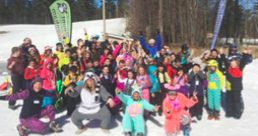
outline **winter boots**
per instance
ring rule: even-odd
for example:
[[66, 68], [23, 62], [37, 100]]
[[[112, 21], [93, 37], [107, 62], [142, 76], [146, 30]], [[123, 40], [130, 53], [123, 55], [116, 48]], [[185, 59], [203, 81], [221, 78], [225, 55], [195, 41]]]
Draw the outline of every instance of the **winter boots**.
[[127, 136], [132, 136], [132, 133], [130, 132], [125, 132], [124, 135]]
[[80, 130], [79, 128], [75, 133], [75, 134], [79, 135], [87, 130], [86, 127], [83, 126]]
[[28, 132], [27, 128], [19, 124], [18, 126], [17, 124], [17, 129], [19, 133], [20, 136], [27, 136], [27, 130]]
[[51, 121], [53, 122], [50, 122], [49, 126], [52, 131], [57, 132], [62, 132], [62, 129], [60, 128], [59, 127], [55, 121]]
[[136, 136], [144, 136], [144, 134], [142, 133], [137, 133]]
[[218, 121], [220, 120], [220, 115], [219, 111], [212, 111], [211, 109], [210, 114], [208, 117], [208, 120], [216, 119], [214, 120]]

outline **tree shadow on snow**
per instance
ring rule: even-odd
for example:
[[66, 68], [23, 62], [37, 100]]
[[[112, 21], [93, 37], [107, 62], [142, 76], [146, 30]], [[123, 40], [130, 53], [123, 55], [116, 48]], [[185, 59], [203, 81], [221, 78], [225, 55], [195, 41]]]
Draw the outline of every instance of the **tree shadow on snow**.
[[148, 116], [146, 120], [145, 121], [145, 136], [149, 135], [148, 134], [148, 130], [146, 122], [148, 120], [152, 122], [159, 127], [163, 127], [163, 125], [157, 120], [152, 116]]
[[159, 127], [163, 127], [163, 125], [156, 119], [152, 116], [148, 116], [147, 119], [148, 120], [149, 120]]

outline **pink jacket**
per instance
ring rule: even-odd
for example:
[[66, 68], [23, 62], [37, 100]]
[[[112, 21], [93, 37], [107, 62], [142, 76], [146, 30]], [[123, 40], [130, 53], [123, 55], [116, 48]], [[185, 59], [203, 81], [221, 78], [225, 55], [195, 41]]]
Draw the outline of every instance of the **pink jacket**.
[[151, 83], [151, 82], [149, 77], [146, 73], [143, 78], [145, 79], [143, 80], [141, 80], [141, 76], [139, 74], [136, 78], [136, 81], [138, 85], [142, 87], [142, 89], [150, 89], [148, 88], [152, 86]]
[[[182, 94], [181, 93], [177, 93], [177, 96], [176, 101], [178, 102], [178, 106], [174, 108], [171, 103], [171, 101], [169, 97], [168, 96], [164, 99], [163, 104], [163, 112], [165, 116], [165, 125], [164, 125], [166, 133], [171, 134], [173, 134], [176, 130], [179, 134], [181, 125], [180, 120], [180, 115], [181, 117], [184, 113], [185, 114], [190, 117], [189, 113], [185, 110], [185, 107], [187, 107], [189, 108], [196, 104], [199, 101], [197, 100], [193, 101], [193, 99], [189, 99]], [[171, 113], [167, 113], [167, 110], [171, 111], [169, 112]]]
[[53, 66], [50, 70], [48, 68], [47, 70], [47, 65], [48, 63], [52, 63], [52, 59], [47, 58], [47, 59], [44, 60], [43, 64], [43, 68], [41, 72], [40, 76], [43, 80], [43, 89], [53, 91], [55, 91], [56, 87], [55, 74]]
[[174, 85], [179, 84], [181, 86], [186, 86], [187, 82], [187, 77], [186, 76], [178, 77], [180, 76], [175, 76], [174, 79]]
[[117, 45], [116, 46], [113, 52], [112, 51], [113, 54], [114, 59], [115, 58], [119, 52], [119, 51], [121, 47], [121, 45], [119, 44]]
[[100, 63], [99, 61], [100, 66], [102, 66], [104, 62], [107, 57], [107, 55], [101, 55], [100, 58]]

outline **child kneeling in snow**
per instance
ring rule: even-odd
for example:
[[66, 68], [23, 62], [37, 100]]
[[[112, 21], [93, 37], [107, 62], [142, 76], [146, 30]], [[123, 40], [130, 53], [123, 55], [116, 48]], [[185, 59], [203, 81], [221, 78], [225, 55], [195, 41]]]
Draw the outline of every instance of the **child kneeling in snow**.
[[156, 112], [158, 111], [160, 106], [154, 106], [142, 98], [141, 91], [139, 87], [134, 87], [131, 96], [126, 95], [118, 89], [116, 89], [116, 93], [118, 97], [126, 106], [125, 114], [123, 118], [123, 128], [125, 132], [125, 136], [132, 136], [132, 135], [134, 132], [136, 136], [144, 136], [145, 134], [145, 127], [143, 113], [144, 115], [144, 110], [147, 110], [153, 112], [155, 111]]
[[28, 131], [40, 133], [44, 133], [46, 130], [46, 124], [39, 120], [41, 118], [47, 115], [48, 116], [50, 120], [50, 124], [49, 126], [51, 130], [56, 132], [60, 132], [62, 131], [58, 126], [55, 121], [55, 110], [53, 106], [51, 105], [44, 107], [41, 106], [43, 101], [43, 97], [45, 96], [52, 97], [58, 97], [58, 95], [56, 94], [50, 93], [42, 89], [42, 80], [39, 78], [35, 78], [31, 83], [31, 88], [27, 90], [20, 92], [19, 93], [0, 97], [0, 100], [4, 100], [13, 101], [22, 99], [24, 102], [20, 115], [20, 123], [17, 127], [20, 136], [27, 136]]
[[184, 136], [189, 136], [190, 125], [191, 121], [191, 116], [190, 116], [188, 111], [185, 110], [185, 107], [189, 108], [196, 104], [198, 101], [197, 96], [197, 92], [195, 92], [193, 93], [193, 97], [190, 99], [188, 99], [185, 95], [181, 93], [177, 93], [178, 86], [170, 86], [169, 84], [165, 84], [165, 88], [167, 89], [167, 97], [164, 99], [163, 104], [163, 112], [165, 116], [165, 129], [167, 136], [177, 136], [181, 129], [183, 130]]

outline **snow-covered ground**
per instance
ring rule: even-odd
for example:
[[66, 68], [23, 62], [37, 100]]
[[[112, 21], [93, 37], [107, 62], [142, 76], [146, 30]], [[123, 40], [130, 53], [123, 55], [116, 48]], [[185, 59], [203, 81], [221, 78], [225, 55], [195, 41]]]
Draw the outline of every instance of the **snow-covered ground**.
[[[256, 135], [256, 131], [258, 124], [258, 119], [257, 115], [258, 111], [257, 104], [258, 106], [258, 93], [256, 93], [258, 86], [257, 82], [258, 80], [258, 70], [256, 66], [258, 65], [258, 60], [256, 60], [245, 68], [244, 77], [244, 87], [243, 96], [245, 104], [245, 111], [241, 120], [229, 119], [224, 117], [225, 113], [221, 108], [221, 121], [207, 121], [207, 114], [204, 109], [203, 121], [192, 124], [191, 136], [243, 136]], [[57, 38], [54, 27], [53, 25], [11, 25], [7, 26], [1, 26], [0, 31], [9, 31], [9, 33], [0, 35], [1, 46], [0, 53], [0, 62], [1, 68], [5, 67], [1, 62], [5, 61], [9, 56], [11, 48], [22, 43], [23, 38], [27, 37], [31, 37], [34, 44], [38, 46], [42, 52], [44, 45], [53, 45], [57, 42]], [[0, 101], [0, 113], [1, 117], [0, 126], [0, 136], [18, 136], [16, 126], [19, 122], [19, 115], [21, 107], [14, 111], [8, 109], [8, 102]], [[111, 130], [111, 134], [107, 135], [102, 133], [98, 127], [100, 122], [96, 121], [90, 122], [87, 126], [89, 129], [81, 136], [121, 136], [123, 131], [121, 124], [122, 117], [119, 116], [114, 117], [110, 126]], [[82, 22], [74, 23], [73, 28], [73, 38], [72, 42], [75, 43], [76, 39], [83, 38], [83, 33], [82, 28], [87, 27], [90, 35], [93, 34], [99, 34], [102, 30], [101, 21], [89, 21], [87, 22]], [[147, 136], [165, 136], [163, 127], [164, 121], [164, 116], [162, 117], [151, 117], [146, 121], [147, 127]], [[45, 135], [58, 136], [75, 136], [76, 127], [72, 123], [70, 119], [65, 116], [66, 112], [64, 111], [57, 114], [57, 121], [61, 126], [65, 132], [58, 134], [47, 134]], [[121, 19], [113, 19], [107, 21], [108, 32], [118, 34], [124, 33], [125, 24], [125, 20]], [[3, 77], [0, 77], [0, 84], [3, 81]], [[22, 100], [17, 103], [22, 105]], [[38, 134], [31, 134], [32, 136]], [[45, 118], [43, 121], [47, 121]], [[86, 124], [88, 121], [85, 121]]]
[[[2, 61], [6, 61], [10, 54], [11, 50], [12, 47], [21, 45], [23, 41], [24, 38], [27, 37], [31, 38], [33, 43], [37, 46], [40, 51], [43, 51], [44, 47], [44, 46], [49, 45], [53, 46], [55, 50], [55, 45], [58, 41], [54, 25], [7, 25], [5, 26], [0, 26], [0, 31], [4, 31], [9, 32], [4, 34], [0, 34], [0, 42], [1, 40], [0, 49], [0, 62]], [[102, 20], [95, 20], [93, 21], [89, 21], [79, 22], [73, 23], [72, 30], [72, 43], [76, 44], [77, 39], [81, 38], [84, 39], [84, 35], [83, 28], [87, 28], [89, 36], [96, 34], [102, 35], [101, 34], [102, 31], [103, 33]], [[109, 33], [121, 35], [125, 33], [125, 19], [121, 18], [117, 18], [119, 19], [111, 19], [107, 20], [106, 25], [107, 23], [107, 33]]]
[[[252, 64], [248, 65], [245, 69], [244, 76], [244, 87], [243, 96], [245, 104], [245, 110], [243, 116], [240, 120], [236, 120], [232, 118], [228, 119], [224, 117], [225, 113], [221, 108], [221, 121], [209, 121], [206, 119], [208, 115], [205, 111], [204, 113], [202, 121], [196, 123], [192, 123], [192, 127], [191, 136], [248, 136], [257, 134], [258, 119], [257, 115], [258, 111], [257, 104], [258, 106], [258, 95], [257, 91], [258, 85], [257, 83], [258, 79], [258, 70], [256, 66], [258, 65], [258, 60], [255, 60]], [[8, 102], [0, 101], [0, 113], [1, 117], [0, 128], [0, 136], [11, 136], [18, 135], [16, 130], [16, 126], [19, 122], [19, 115], [21, 108], [14, 111], [7, 108]], [[122, 136], [122, 132], [123, 130], [121, 124], [122, 117], [118, 116], [114, 117], [110, 126], [111, 128], [111, 134], [107, 135], [103, 134], [101, 130], [98, 127], [100, 122], [96, 121], [90, 122], [87, 126], [89, 129], [81, 135], [84, 136]], [[165, 136], [163, 127], [164, 121], [164, 117], [151, 117], [146, 121], [147, 127], [148, 136]], [[75, 135], [76, 127], [72, 123], [70, 119], [65, 117], [65, 111], [57, 114], [57, 122], [60, 123], [64, 131], [63, 133], [57, 134], [46, 134], [53, 136], [71, 136]], [[17, 103], [22, 104], [22, 100]], [[85, 123], [89, 123], [86, 120]], [[32, 136], [37, 134], [31, 134]], [[45, 121], [47, 119], [42, 119]]]

